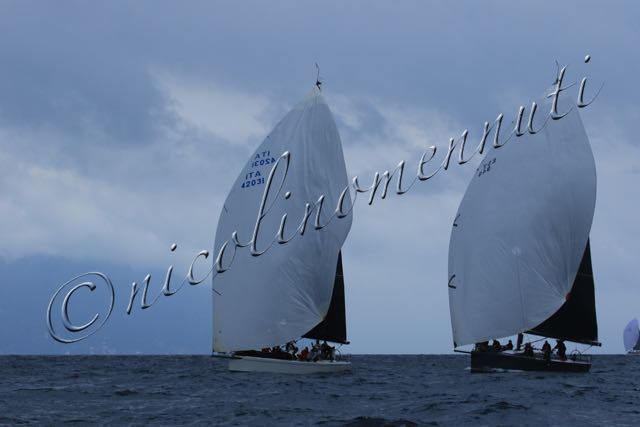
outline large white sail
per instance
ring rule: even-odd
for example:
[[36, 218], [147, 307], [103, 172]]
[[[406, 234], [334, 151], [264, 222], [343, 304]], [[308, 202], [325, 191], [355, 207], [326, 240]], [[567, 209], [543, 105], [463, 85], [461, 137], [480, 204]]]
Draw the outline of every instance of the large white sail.
[[637, 319], [632, 319], [626, 326], [623, 332], [623, 340], [626, 352], [633, 350], [636, 346], [639, 340], [640, 336], [639, 324]]
[[[263, 348], [281, 344], [298, 338], [323, 320], [330, 305], [339, 251], [349, 231], [352, 220], [351, 214], [343, 218], [334, 217], [328, 225], [318, 230], [314, 229], [316, 211], [309, 218], [304, 235], [298, 235], [286, 244], [274, 243], [262, 256], [252, 256], [248, 248], [238, 248], [230, 269], [214, 278], [213, 339], [214, 351], [223, 352]], [[239, 241], [244, 244], [251, 240], [269, 173], [274, 164], [284, 152], [290, 152], [290, 163], [285, 177], [285, 162], [281, 161], [277, 169], [266, 201], [267, 213], [261, 221], [255, 250], [262, 251], [275, 239], [284, 213], [288, 214], [283, 236], [285, 240], [296, 233], [305, 213], [305, 204], [314, 204], [321, 195], [325, 196], [319, 224], [325, 224], [333, 214], [342, 191], [348, 186], [348, 182], [340, 138], [332, 114], [317, 87], [312, 92], [279, 123], [253, 154], [233, 185], [222, 210], [216, 233], [215, 254], [236, 230]], [[231, 242], [223, 264], [228, 264], [234, 251]], [[344, 200], [345, 211], [352, 205], [348, 193]]]
[[[589, 142], [575, 105], [560, 103], [557, 111], [563, 112], [573, 108], [567, 116], [559, 120], [550, 120], [540, 133], [513, 138], [501, 148], [491, 147], [471, 180], [460, 206], [452, 229], [449, 251], [449, 295], [454, 347], [520, 333], [536, 326], [551, 316], [563, 305], [573, 283], [586, 247], [595, 207], [596, 185], [595, 165]], [[541, 118], [550, 108], [547, 100], [538, 110]]]

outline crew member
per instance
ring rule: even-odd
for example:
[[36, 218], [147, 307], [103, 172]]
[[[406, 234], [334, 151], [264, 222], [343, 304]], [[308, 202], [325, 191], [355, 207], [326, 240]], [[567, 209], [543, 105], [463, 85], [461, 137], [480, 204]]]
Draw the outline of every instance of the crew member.
[[527, 342], [524, 347], [524, 355], [528, 357], [534, 357], [534, 352], [531, 343]]
[[305, 346], [303, 350], [300, 353], [298, 357], [300, 361], [307, 361], [309, 358], [309, 350], [307, 346]]
[[567, 360], [566, 353], [566, 347], [563, 341], [563, 340], [558, 339], [556, 345], [553, 350], [557, 349], [557, 353], [560, 359], [563, 360]]
[[543, 343], [542, 349], [543, 355], [546, 361], [549, 362], [551, 358], [551, 347], [549, 343], [545, 339], [544, 345]]

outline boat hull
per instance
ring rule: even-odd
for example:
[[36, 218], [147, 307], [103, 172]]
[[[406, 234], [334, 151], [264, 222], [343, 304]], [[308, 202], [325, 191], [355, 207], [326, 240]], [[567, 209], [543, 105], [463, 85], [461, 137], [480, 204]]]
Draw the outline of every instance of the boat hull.
[[228, 367], [229, 371], [242, 372], [263, 372], [295, 374], [304, 374], [325, 373], [349, 371], [351, 368], [351, 363], [347, 361], [321, 361], [315, 362], [291, 360], [286, 360], [260, 357], [242, 356], [235, 356], [229, 360]]
[[589, 372], [591, 365], [590, 358], [582, 357], [573, 361], [571, 357], [565, 361], [554, 358], [550, 360], [545, 360], [540, 353], [533, 356], [526, 356], [522, 353], [514, 352], [485, 352], [471, 351], [471, 372], [490, 372], [498, 370], [540, 371], [567, 372]]

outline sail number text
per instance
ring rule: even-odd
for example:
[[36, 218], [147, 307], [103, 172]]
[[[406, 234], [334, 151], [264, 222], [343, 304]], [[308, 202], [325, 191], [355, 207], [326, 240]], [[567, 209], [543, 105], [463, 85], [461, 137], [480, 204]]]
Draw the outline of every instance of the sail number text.
[[[256, 154], [250, 164], [250, 168], [253, 169], [261, 167], [275, 164], [276, 159], [270, 155], [270, 150], [266, 150]], [[259, 170], [254, 171], [250, 170], [245, 175], [245, 177], [241, 184], [241, 188], [247, 188], [252, 187], [256, 185], [260, 185], [265, 183], [265, 179]]]
[[496, 162], [496, 158], [494, 156], [494, 158], [482, 163], [481, 164], [477, 169], [477, 176], [479, 177], [488, 172], [491, 170], [491, 165], [492, 165]]

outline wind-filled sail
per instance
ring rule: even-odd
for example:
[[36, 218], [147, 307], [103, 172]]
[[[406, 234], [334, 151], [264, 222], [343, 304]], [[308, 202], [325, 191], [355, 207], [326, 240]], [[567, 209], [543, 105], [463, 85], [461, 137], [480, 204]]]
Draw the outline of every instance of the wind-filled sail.
[[561, 339], [588, 344], [599, 345], [598, 338], [598, 330], [596, 317], [594, 285], [589, 241], [586, 248], [577, 274], [572, 287], [566, 298], [565, 302], [559, 310], [541, 324], [526, 332], [528, 333], [548, 337]]
[[[352, 220], [351, 214], [343, 218], [332, 217], [340, 197], [348, 182], [340, 138], [333, 117], [317, 87], [306, 98], [283, 118], [252, 155], [233, 185], [222, 210], [216, 232], [215, 255], [228, 240], [230, 242], [221, 263], [223, 267], [233, 262], [228, 270], [214, 277], [213, 340], [214, 352], [256, 349], [278, 345], [301, 337], [324, 319], [331, 303], [340, 249], [349, 231]], [[254, 233], [263, 196], [265, 209], [258, 228], [255, 250], [264, 254], [253, 257], [247, 247], [234, 249], [232, 233], [237, 230], [237, 240], [242, 244], [249, 244]], [[265, 198], [265, 190], [271, 168], [286, 151], [291, 155], [287, 170], [284, 157], [279, 162]], [[307, 203], [316, 207], [308, 217], [304, 234], [300, 235]], [[325, 196], [318, 222], [323, 228], [315, 230], [318, 198]], [[277, 236], [284, 213], [287, 217], [282, 235]], [[344, 207], [347, 212], [351, 202], [348, 193], [344, 200]], [[278, 244], [277, 239], [286, 240], [295, 235], [288, 243]]]
[[[538, 134], [526, 134], [518, 138], [514, 137], [501, 148], [491, 147], [475, 173], [462, 200], [452, 229], [449, 251], [449, 296], [454, 346], [465, 345], [524, 332], [541, 324], [559, 310], [569, 297], [586, 249], [595, 206], [596, 186], [595, 165], [589, 142], [575, 105], [561, 102], [558, 107], [559, 112], [572, 111], [560, 120], [550, 120]], [[537, 111], [548, 111], [548, 102]]]
[[335, 279], [331, 301], [329, 309], [323, 321], [318, 324], [310, 331], [303, 335], [303, 338], [315, 339], [341, 343], [347, 343], [345, 306], [344, 285], [343, 269], [342, 264], [342, 256], [339, 254]]
[[640, 333], [638, 321], [637, 319], [633, 319], [628, 323], [623, 332], [623, 340], [626, 352], [633, 350], [639, 349], [640, 345]]

